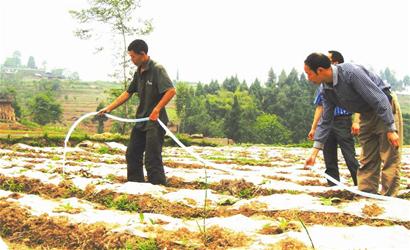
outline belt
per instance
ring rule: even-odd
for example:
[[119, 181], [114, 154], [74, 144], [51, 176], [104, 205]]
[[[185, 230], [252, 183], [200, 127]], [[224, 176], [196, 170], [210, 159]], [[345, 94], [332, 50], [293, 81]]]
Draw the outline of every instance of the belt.
[[352, 115], [343, 115], [339, 116], [335, 116], [334, 119], [335, 120], [351, 120]]

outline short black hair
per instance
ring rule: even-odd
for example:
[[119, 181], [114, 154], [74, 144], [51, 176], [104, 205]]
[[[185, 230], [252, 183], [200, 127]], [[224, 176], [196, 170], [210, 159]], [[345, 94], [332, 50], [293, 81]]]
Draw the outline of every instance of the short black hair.
[[329, 57], [321, 53], [313, 53], [309, 55], [304, 62], [310, 69], [316, 73], [317, 73], [317, 69], [320, 67], [327, 69], [330, 68], [331, 64]]
[[148, 52], [148, 46], [146, 42], [140, 39], [136, 39], [130, 43], [128, 47], [128, 51], [133, 51], [138, 54], [142, 54], [143, 51], [146, 55]]
[[331, 57], [331, 61], [333, 62], [344, 63], [344, 59], [343, 55], [339, 52], [334, 50], [327, 51], [332, 55]]

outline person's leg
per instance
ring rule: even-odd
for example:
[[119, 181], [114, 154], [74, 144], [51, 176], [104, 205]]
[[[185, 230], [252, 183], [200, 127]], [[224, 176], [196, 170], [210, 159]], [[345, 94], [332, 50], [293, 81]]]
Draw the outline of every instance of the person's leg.
[[153, 184], [161, 184], [166, 185], [166, 179], [162, 159], [162, 148], [164, 140], [165, 132], [161, 127], [156, 126], [147, 130], [146, 135], [146, 140], [145, 163], [145, 167], [147, 171], [148, 181]]
[[357, 172], [358, 186], [361, 191], [372, 193], [378, 193], [379, 188], [381, 160], [379, 152], [379, 135], [377, 134], [376, 121], [377, 118], [375, 112], [365, 114], [361, 114], [359, 141], [362, 147], [362, 152], [360, 161], [361, 165]]
[[[323, 154], [326, 168], [325, 173], [329, 175], [335, 179], [339, 181], [340, 180], [338, 166], [337, 147], [337, 143], [333, 128], [329, 134], [328, 138], [324, 145], [323, 150]], [[328, 180], [328, 185], [331, 186], [337, 185], [332, 182]]]
[[134, 127], [132, 130], [129, 143], [127, 149], [126, 153], [127, 171], [127, 180], [135, 182], [144, 182], [143, 165], [143, 156], [145, 148], [145, 138], [146, 136], [144, 132]]
[[359, 167], [359, 163], [356, 158], [355, 146], [353, 136], [351, 133], [351, 129], [352, 123], [351, 119], [349, 120], [341, 120], [334, 123], [334, 130], [336, 137], [338, 145], [339, 145], [347, 166], [350, 172], [353, 182], [356, 187], [357, 184], [357, 171]]
[[400, 151], [392, 146], [388, 140], [386, 133], [381, 134], [379, 139], [380, 149], [380, 154], [383, 164], [381, 178], [382, 189], [381, 194], [385, 195], [392, 196], [396, 195], [399, 190], [400, 184]]
[[401, 136], [400, 148], [398, 149], [394, 148], [390, 143], [387, 138], [387, 134], [383, 133], [380, 137], [380, 155], [383, 162], [381, 181], [382, 185], [382, 190], [381, 192], [383, 195], [394, 196], [398, 193], [400, 186], [400, 171], [401, 157], [402, 137], [403, 135], [401, 111], [397, 99], [396, 95], [393, 95], [392, 107], [394, 115], [395, 123], [399, 136]]

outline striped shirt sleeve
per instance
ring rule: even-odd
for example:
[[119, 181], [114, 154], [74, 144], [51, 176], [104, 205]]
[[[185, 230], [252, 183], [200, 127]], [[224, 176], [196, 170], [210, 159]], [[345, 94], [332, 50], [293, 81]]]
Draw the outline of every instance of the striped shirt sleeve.
[[394, 119], [391, 106], [386, 96], [383, 92], [368, 76], [362, 69], [356, 68], [352, 75], [352, 86], [357, 92], [373, 109], [379, 117], [383, 120], [387, 127], [387, 131], [397, 131], [395, 126]]

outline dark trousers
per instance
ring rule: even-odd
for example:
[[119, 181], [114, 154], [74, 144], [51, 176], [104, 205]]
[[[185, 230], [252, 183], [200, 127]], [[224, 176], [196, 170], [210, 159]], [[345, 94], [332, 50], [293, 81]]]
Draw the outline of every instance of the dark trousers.
[[162, 148], [164, 140], [165, 132], [159, 125], [152, 127], [143, 132], [140, 128], [133, 127], [126, 153], [127, 169], [127, 180], [135, 182], [145, 182], [143, 171], [143, 163], [144, 151], [145, 153], [145, 157], [144, 162], [147, 173], [148, 181], [153, 184], [166, 184], [166, 179], [162, 159]]
[[[344, 158], [351, 175], [354, 185], [357, 185], [357, 171], [359, 167], [359, 164], [356, 158], [355, 148], [353, 136], [351, 132], [352, 121], [350, 116], [346, 117], [335, 117], [331, 131], [325, 144], [323, 150], [324, 159], [326, 167], [325, 173], [331, 176], [336, 180], [340, 180], [338, 165], [337, 145], [339, 145]], [[332, 186], [336, 185], [328, 180], [328, 185]]]

